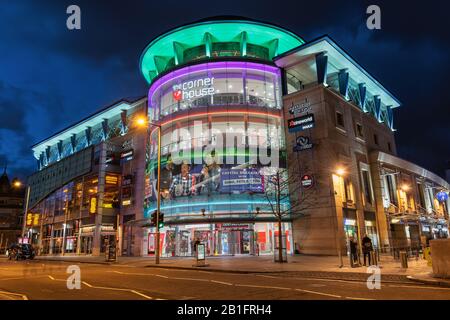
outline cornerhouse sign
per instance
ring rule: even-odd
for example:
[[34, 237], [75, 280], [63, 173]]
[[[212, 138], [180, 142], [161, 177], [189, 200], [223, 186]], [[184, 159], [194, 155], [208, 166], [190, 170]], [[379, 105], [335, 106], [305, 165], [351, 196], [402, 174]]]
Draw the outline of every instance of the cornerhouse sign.
[[288, 131], [291, 133], [313, 128], [314, 126], [314, 116], [313, 114], [309, 114], [304, 116], [298, 117], [288, 120]]

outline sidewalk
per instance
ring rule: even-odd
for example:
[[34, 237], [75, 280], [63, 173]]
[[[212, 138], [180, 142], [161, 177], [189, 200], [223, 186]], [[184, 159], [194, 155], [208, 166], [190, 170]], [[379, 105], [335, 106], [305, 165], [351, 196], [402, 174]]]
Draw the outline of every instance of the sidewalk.
[[[64, 256], [42, 256], [36, 257], [37, 260], [48, 261], [57, 261], [74, 263], [111, 264], [135, 267], [165, 268], [189, 270], [198, 270], [235, 273], [283, 273], [287, 275], [340, 279], [360, 281], [367, 279], [367, 267], [361, 267], [351, 268], [346, 258], [344, 256], [344, 266], [339, 269], [339, 258], [334, 256], [317, 256], [297, 255], [288, 257], [288, 263], [281, 264], [273, 262], [273, 256], [234, 256], [206, 257], [206, 267], [194, 267], [195, 261], [192, 257], [174, 258], [161, 258], [159, 265], [155, 265], [155, 257], [119, 257], [119, 262], [106, 262], [104, 256], [99, 257], [67, 255]], [[434, 279], [430, 275], [432, 270], [423, 259], [409, 259], [407, 269], [402, 269], [399, 261], [388, 255], [382, 255], [380, 264], [382, 281], [401, 282], [419, 281], [427, 284], [440, 285], [445, 285], [445, 280], [430, 281]]]

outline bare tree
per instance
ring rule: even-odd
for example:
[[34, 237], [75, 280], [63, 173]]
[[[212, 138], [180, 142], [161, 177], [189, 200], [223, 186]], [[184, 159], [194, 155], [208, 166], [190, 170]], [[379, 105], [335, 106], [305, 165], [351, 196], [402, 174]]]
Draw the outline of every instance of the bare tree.
[[305, 215], [305, 211], [313, 207], [316, 202], [314, 190], [310, 190], [307, 186], [302, 186], [302, 176], [309, 173], [307, 168], [301, 168], [289, 170], [284, 168], [275, 168], [266, 168], [263, 173], [266, 180], [264, 194], [270, 208], [271, 212], [276, 219], [278, 224], [278, 261], [283, 263], [282, 232], [282, 223], [285, 218], [290, 218], [293, 220]]

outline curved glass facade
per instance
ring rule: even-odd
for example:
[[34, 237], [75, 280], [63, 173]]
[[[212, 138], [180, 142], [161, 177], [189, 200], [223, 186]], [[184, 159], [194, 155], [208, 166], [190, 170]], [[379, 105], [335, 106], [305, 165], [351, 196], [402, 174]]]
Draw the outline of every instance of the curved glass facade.
[[[161, 211], [172, 223], [191, 223], [211, 221], [247, 221], [259, 213], [257, 218], [273, 221], [274, 217], [267, 199], [267, 190], [271, 169], [285, 166], [285, 146], [281, 107], [281, 92], [280, 76], [278, 68], [268, 65], [250, 62], [212, 62], [182, 68], [165, 75], [154, 82], [149, 91], [149, 113], [150, 121], [161, 125], [161, 190], [162, 194]], [[156, 206], [157, 158], [157, 138], [158, 128], [154, 127], [150, 134], [150, 148], [146, 179], [146, 217], [150, 216]], [[288, 207], [289, 202], [281, 204]]]

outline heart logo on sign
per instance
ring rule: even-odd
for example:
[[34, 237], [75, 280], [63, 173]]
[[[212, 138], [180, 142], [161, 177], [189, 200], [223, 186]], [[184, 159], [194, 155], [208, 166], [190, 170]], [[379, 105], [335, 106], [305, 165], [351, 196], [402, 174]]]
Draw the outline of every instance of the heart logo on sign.
[[182, 98], [182, 90], [176, 90], [174, 91], [173, 92], [173, 97], [176, 101], [180, 101]]

